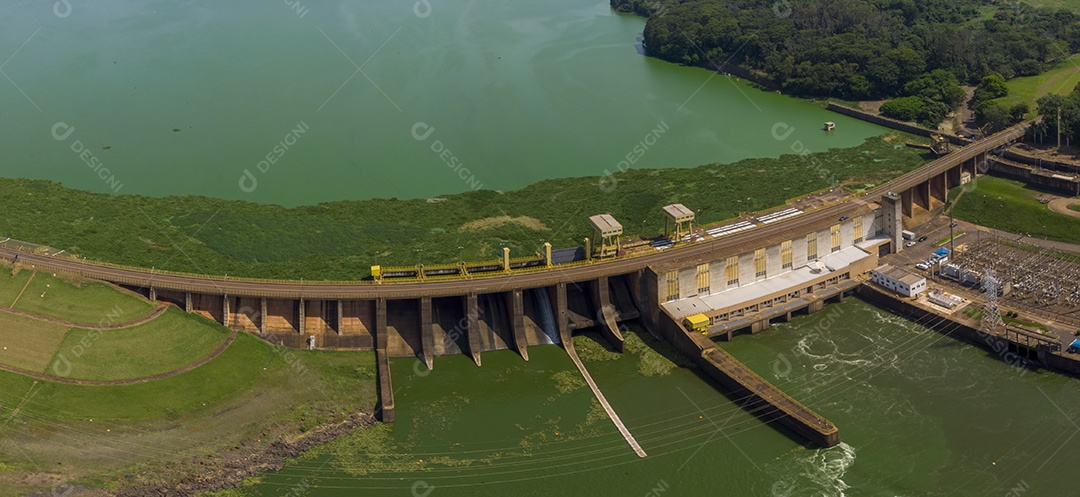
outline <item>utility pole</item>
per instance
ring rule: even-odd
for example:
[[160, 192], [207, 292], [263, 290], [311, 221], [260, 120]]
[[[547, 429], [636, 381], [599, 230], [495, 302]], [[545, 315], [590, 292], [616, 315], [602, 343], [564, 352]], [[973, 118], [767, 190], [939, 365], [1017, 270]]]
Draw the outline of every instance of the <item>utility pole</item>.
[[1060, 151], [1061, 145], [1061, 111], [1060, 106], [1057, 111], [1057, 147]]
[[950, 240], [949, 245], [950, 257], [955, 257], [955, 250], [954, 245], [955, 241], [954, 228], [955, 225], [953, 215], [953, 207], [955, 206], [950, 205], [949, 211], [950, 229]]

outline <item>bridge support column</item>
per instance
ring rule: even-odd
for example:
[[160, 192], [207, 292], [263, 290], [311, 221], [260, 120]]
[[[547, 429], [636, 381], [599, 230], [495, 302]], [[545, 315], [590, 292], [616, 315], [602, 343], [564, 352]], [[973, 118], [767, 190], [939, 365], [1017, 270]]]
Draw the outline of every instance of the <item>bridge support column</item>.
[[961, 167], [957, 166], [949, 169], [944, 174], [946, 181], [946, 189], [951, 190], [956, 187], [961, 186]]
[[193, 298], [191, 292], [185, 292], [185, 312], [189, 314], [193, 312]]
[[621, 353], [623, 350], [624, 340], [619, 330], [615, 313], [616, 310], [610, 299], [610, 290], [607, 276], [603, 276], [591, 282], [594, 303], [595, 302], [598, 309], [596, 318], [597, 326], [603, 336], [610, 342], [613, 347]]
[[469, 293], [466, 298], [467, 336], [470, 350], [469, 351], [478, 367], [481, 365], [480, 348], [480, 339], [479, 334], [481, 333], [479, 317], [479, 312], [478, 295], [474, 293]]
[[378, 298], [376, 304], [376, 314], [375, 318], [376, 338], [375, 336], [378, 381], [379, 385], [379, 416], [381, 421], [385, 423], [392, 423], [394, 419], [394, 400], [387, 348], [388, 335], [387, 326], [387, 302], [385, 298]]
[[306, 332], [306, 304], [303, 298], [300, 298], [298, 305], [298, 331], [300, 335], [304, 335]]
[[433, 348], [434, 344], [432, 310], [432, 297], [422, 297], [420, 301], [421, 317], [421, 342], [422, 354], [426, 365], [429, 371], [433, 369], [433, 359], [434, 353]]
[[891, 253], [897, 253], [903, 250], [902, 230], [903, 230], [902, 222], [901, 197], [893, 193], [887, 193], [881, 197], [882, 215], [882, 229], [891, 241], [890, 246]]
[[820, 311], [824, 308], [824, 302], [821, 300], [816, 300], [808, 303], [807, 310], [808, 314], [813, 314]]
[[523, 293], [521, 289], [514, 289], [511, 294], [512, 305], [511, 324], [512, 325], [514, 345], [521, 356], [528, 362], [527, 341], [525, 330]]
[[337, 334], [342, 334], [343, 330], [343, 321], [344, 317], [343, 306], [343, 302], [340, 298], [336, 302], [336, 319], [334, 328]]
[[947, 201], [947, 181], [946, 177], [947, 173], [943, 173], [933, 177], [929, 180], [930, 192], [931, 197], [938, 200], [943, 203]]
[[913, 198], [912, 200], [913, 193], [911, 189], [901, 192], [901, 209], [903, 216], [911, 217], [913, 213]]
[[928, 211], [931, 209], [930, 190], [930, 184], [928, 180], [915, 186], [912, 190], [913, 203], [918, 206], [923, 208]]
[[231, 317], [230, 300], [228, 295], [223, 296], [222, 319], [222, 324], [227, 327], [229, 327], [232, 320], [230, 319]]
[[564, 348], [568, 347], [572, 347], [572, 335], [569, 329], [569, 319], [567, 293], [567, 288], [565, 283], [557, 283], [556, 288], [554, 302], [554, 314], [556, 321], [558, 335], [562, 344], [564, 344]]
[[152, 303], [157, 301], [157, 292], [155, 287], [151, 286], [149, 289], [149, 299]]
[[260, 316], [259, 323], [260, 333], [264, 335], [267, 334], [267, 324], [268, 304], [266, 298], [260, 298]]

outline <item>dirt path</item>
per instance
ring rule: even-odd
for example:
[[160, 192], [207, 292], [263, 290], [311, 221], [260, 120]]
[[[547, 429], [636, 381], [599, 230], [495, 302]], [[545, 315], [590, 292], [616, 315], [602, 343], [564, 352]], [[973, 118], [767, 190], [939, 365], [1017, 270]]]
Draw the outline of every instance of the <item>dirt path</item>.
[[0, 370], [26, 375], [36, 379], [66, 384], [90, 386], [107, 386], [135, 384], [158, 380], [178, 375], [192, 370], [214, 359], [226, 350], [236, 338], [237, 331], [232, 330], [226, 340], [213, 351], [199, 360], [171, 371], [141, 378], [118, 380], [82, 380], [53, 376], [6, 365], [0, 364]]
[[14, 307], [24, 293], [28, 287], [30, 283], [36, 275], [36, 272], [31, 274], [31, 275], [20, 292], [16, 297], [9, 307]]
[[91, 325], [38, 314], [26, 311], [4, 307], [0, 307], [0, 312], [66, 326], [71, 327], [92, 330], [98, 330], [102, 331], [123, 329], [132, 327], [147, 323], [155, 319], [164, 313], [168, 307], [167, 305], [160, 305], [147, 315], [130, 322], [112, 325]]
[[1057, 213], [1074, 217], [1080, 218], [1080, 211], [1073, 210], [1068, 207], [1070, 205], [1080, 205], [1080, 199], [1070, 198], [1059, 198], [1051, 201], [1047, 204], [1050, 210]]

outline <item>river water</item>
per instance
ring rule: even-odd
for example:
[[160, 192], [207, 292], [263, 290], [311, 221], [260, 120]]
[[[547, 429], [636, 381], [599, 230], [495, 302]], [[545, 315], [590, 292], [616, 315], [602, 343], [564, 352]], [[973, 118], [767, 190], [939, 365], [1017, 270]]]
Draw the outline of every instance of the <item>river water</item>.
[[378, 490], [380, 495], [570, 495], [963, 496], [1070, 495], [1076, 487], [1069, 479], [1080, 450], [1074, 437], [1080, 430], [1080, 384], [1062, 375], [1013, 367], [990, 354], [853, 298], [822, 311], [722, 345], [766, 378], [838, 425], [844, 442], [832, 449], [815, 449], [742, 411], [738, 400], [724, 395], [689, 369], [677, 367], [650, 347], [609, 360], [586, 353], [586, 364], [610, 402], [649, 456], [639, 460], [595, 404], [587, 387], [570, 380], [578, 374], [559, 345], [532, 347], [528, 364], [513, 352], [485, 353], [481, 369], [464, 356], [438, 358], [430, 375], [412, 359], [393, 361], [397, 423], [349, 437], [269, 477], [245, 493], [260, 496], [301, 495], [336, 497], [356, 495], [356, 489]]
[[[645, 21], [641, 17], [615, 14], [603, 0], [501, 1], [376, 0], [365, 2], [158, 0], [7, 1], [0, 19], [0, 63], [7, 59], [0, 82], [0, 134], [8, 145], [0, 176], [56, 180], [80, 189], [150, 195], [191, 194], [290, 205], [365, 198], [421, 198], [476, 189], [515, 189], [548, 178], [600, 175], [628, 167], [680, 167], [856, 145], [883, 129], [828, 112], [817, 105], [762, 90], [705, 70], [678, 66], [642, 56], [637, 43]], [[837, 121], [836, 133], [821, 132], [822, 121]]]

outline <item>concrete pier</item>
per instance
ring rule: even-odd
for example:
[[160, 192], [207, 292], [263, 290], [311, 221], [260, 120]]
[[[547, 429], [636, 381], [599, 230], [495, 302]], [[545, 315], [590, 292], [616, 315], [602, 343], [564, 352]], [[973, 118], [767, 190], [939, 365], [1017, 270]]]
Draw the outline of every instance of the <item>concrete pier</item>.
[[569, 321], [567, 297], [567, 287], [565, 283], [559, 283], [555, 288], [555, 297], [553, 300], [555, 307], [554, 313], [555, 317], [558, 335], [565, 349], [568, 343], [572, 348], [572, 336], [569, 327]]
[[481, 366], [480, 349], [481, 351], [480, 338], [481, 328], [480, 328], [478, 294], [474, 293], [469, 293], [466, 298], [466, 306], [467, 328], [466, 333], [468, 338], [469, 348], [469, 352], [472, 356], [477, 366]]
[[385, 423], [392, 423], [394, 419], [394, 404], [391, 374], [389, 364], [389, 356], [387, 350], [388, 335], [387, 326], [387, 303], [386, 299], [379, 298], [376, 303], [376, 345], [375, 350], [376, 354], [379, 396], [379, 416], [381, 421]]
[[616, 350], [621, 353], [624, 348], [624, 340], [618, 328], [617, 320], [615, 314], [615, 307], [612, 302], [610, 296], [609, 280], [606, 275], [595, 280], [590, 283], [594, 302], [597, 309], [596, 319], [598, 328], [603, 336], [607, 339]]
[[432, 308], [432, 301], [431, 297], [423, 297], [420, 302], [421, 314], [421, 333], [422, 355], [429, 371], [433, 369], [434, 346]]
[[511, 304], [511, 323], [514, 346], [523, 358], [528, 362], [528, 342], [526, 337], [524, 311], [524, 299], [522, 290], [516, 289], [510, 292]]

